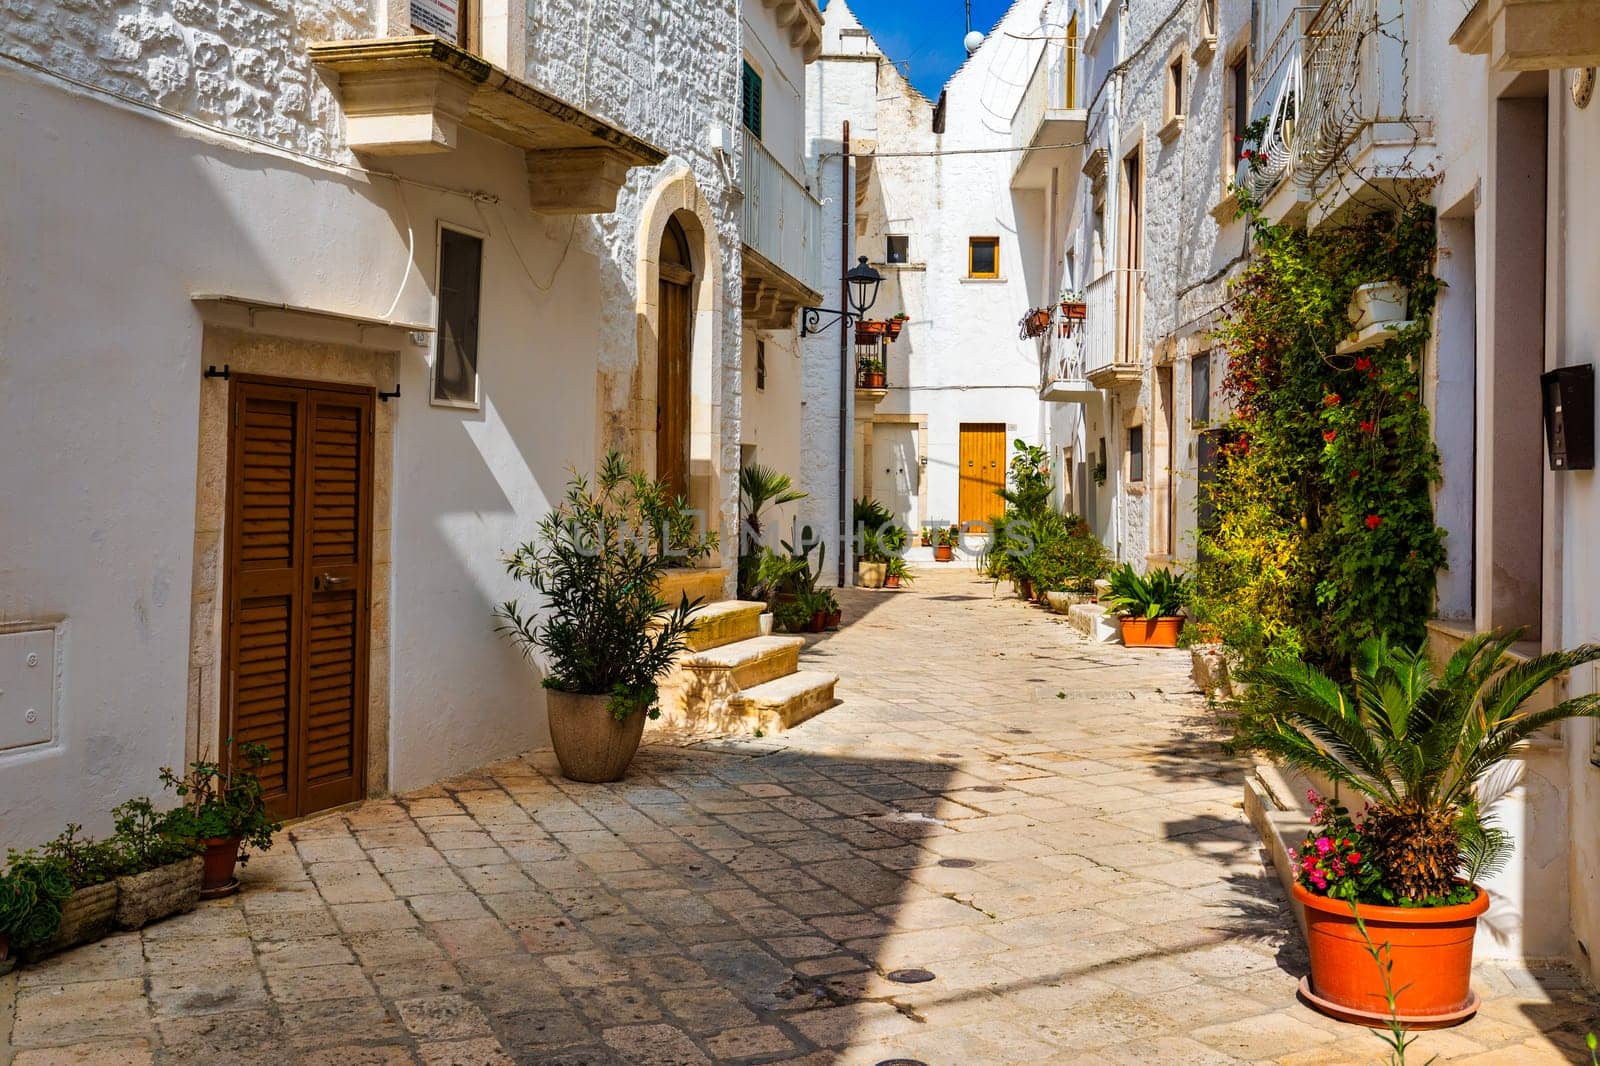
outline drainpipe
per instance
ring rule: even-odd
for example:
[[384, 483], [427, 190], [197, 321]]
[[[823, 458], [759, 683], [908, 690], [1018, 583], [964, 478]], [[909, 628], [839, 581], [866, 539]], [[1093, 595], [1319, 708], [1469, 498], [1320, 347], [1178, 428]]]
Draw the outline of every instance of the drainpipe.
[[[837, 583], [842, 589], [846, 584], [849, 539], [848, 521], [851, 513], [848, 491], [848, 451], [851, 427], [849, 420], [850, 348], [850, 322], [846, 314], [840, 320], [840, 379], [838, 446], [839, 450], [838, 472], [839, 541]], [[850, 260], [850, 215], [854, 192], [851, 181], [850, 123], [847, 119], [843, 124], [841, 163], [841, 240], [839, 277], [841, 286], [840, 309], [849, 310], [849, 282], [845, 280]]]

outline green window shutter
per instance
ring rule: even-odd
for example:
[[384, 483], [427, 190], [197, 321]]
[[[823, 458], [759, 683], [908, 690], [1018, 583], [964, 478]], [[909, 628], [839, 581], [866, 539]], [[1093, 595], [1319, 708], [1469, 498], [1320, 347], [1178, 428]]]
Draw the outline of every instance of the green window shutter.
[[743, 65], [742, 96], [742, 120], [745, 127], [759, 139], [762, 135], [762, 78], [746, 60]]

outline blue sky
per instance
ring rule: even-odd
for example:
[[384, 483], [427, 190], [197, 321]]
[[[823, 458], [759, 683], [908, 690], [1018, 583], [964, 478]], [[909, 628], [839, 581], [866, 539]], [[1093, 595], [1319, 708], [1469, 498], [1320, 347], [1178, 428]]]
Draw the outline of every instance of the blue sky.
[[[965, 11], [963, 0], [848, 0], [850, 7], [889, 57], [899, 64], [909, 63], [909, 79], [928, 99], [936, 99], [944, 84], [964, 60]], [[1012, 0], [972, 0], [973, 28], [987, 33], [1007, 10]]]

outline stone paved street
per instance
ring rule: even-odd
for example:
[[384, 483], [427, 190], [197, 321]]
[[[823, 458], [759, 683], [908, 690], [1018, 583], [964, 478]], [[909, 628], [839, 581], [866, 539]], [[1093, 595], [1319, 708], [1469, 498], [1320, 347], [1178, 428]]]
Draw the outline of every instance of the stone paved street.
[[[1240, 809], [1242, 764], [1221, 757], [1209, 714], [1187, 680], [1188, 656], [1085, 644], [1058, 619], [992, 593], [966, 569], [925, 573], [910, 592], [849, 594], [846, 629], [816, 643], [806, 658], [841, 674], [841, 705], [783, 737], [712, 750], [647, 745], [625, 784], [586, 787], [561, 780], [547, 751], [429, 789], [300, 823], [248, 867], [246, 892], [136, 934], [120, 935], [0, 979], [0, 1057], [24, 1066], [58, 1063], [564, 1064], [749, 1062], [866, 1063], [1275, 1063], [1309, 1066], [1377, 1061], [1382, 1047], [1371, 1033], [1327, 1021], [1295, 1001], [1304, 947]], [[1468, 1025], [1420, 1037], [1414, 1062], [1572, 1063], [1600, 1011], [1569, 970], [1481, 967], [1476, 980], [1486, 1005]], [[899, 969], [928, 970], [926, 983], [895, 983]]]

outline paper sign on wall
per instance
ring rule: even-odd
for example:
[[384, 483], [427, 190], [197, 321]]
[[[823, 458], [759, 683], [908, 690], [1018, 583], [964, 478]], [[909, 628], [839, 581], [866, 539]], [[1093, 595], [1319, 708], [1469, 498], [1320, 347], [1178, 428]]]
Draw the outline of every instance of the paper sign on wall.
[[453, 44], [459, 44], [459, 28], [460, 0], [410, 0], [411, 22], [414, 27], [424, 32], [433, 34]]

